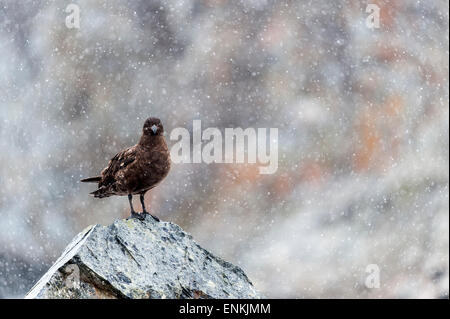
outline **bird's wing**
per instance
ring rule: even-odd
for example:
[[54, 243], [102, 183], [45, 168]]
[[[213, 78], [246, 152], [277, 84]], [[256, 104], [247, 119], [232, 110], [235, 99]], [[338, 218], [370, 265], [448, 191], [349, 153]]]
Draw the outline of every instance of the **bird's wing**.
[[136, 160], [136, 148], [137, 147], [133, 146], [122, 151], [116, 154], [109, 162], [107, 167], [101, 172], [102, 180], [99, 184], [99, 187], [103, 186], [107, 186], [112, 184], [116, 181], [115, 177], [118, 172], [124, 169]]

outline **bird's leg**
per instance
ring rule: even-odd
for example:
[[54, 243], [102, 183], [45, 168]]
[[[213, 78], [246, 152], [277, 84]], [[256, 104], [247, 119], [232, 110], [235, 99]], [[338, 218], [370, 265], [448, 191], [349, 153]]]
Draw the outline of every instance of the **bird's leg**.
[[130, 204], [131, 212], [131, 217], [134, 218], [143, 219], [143, 216], [142, 216], [134, 211], [133, 205], [132, 202], [132, 195], [130, 194], [128, 194], [128, 199]]
[[140, 199], [144, 215], [145, 213], [149, 214], [148, 213], [145, 208], [144, 198], [144, 194], [140, 194]]
[[140, 195], [140, 199], [143, 211], [143, 214], [147, 214], [151, 216], [154, 219], [159, 222], [161, 220], [155, 216], [154, 216], [148, 212], [146, 211], [144, 201], [144, 193], [141, 193]]

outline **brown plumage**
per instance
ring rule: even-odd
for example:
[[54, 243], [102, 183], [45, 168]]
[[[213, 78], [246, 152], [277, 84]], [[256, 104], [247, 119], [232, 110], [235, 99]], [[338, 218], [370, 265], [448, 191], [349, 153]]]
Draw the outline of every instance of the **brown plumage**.
[[[99, 176], [82, 179], [81, 182], [98, 182], [98, 189], [91, 193], [94, 197], [101, 198], [117, 195], [121, 196], [128, 195], [131, 209], [131, 215], [134, 217], [144, 218], [146, 212], [144, 202], [144, 194], [154, 187], [166, 177], [170, 169], [170, 154], [163, 135], [164, 130], [160, 120], [156, 118], [148, 118], [144, 123], [142, 136], [137, 144], [118, 153], [110, 160], [107, 167], [103, 170]], [[143, 214], [138, 214], [134, 211], [132, 203], [132, 195], [139, 194], [143, 210]]]

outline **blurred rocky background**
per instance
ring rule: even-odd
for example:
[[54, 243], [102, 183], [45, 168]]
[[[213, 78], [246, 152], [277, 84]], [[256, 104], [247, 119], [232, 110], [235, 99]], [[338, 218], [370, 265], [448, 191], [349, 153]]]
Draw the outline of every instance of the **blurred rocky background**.
[[[126, 198], [93, 199], [87, 195], [94, 185], [79, 184], [79, 179], [98, 173], [118, 150], [136, 143], [146, 116], [160, 116], [168, 132], [179, 126], [192, 130], [192, 120], [201, 118], [203, 127], [279, 127], [279, 169], [274, 175], [259, 175], [258, 165], [230, 164], [175, 164], [164, 182], [146, 196], [147, 203], [159, 218], [177, 223], [207, 249], [244, 269], [258, 290], [268, 297], [448, 298], [449, 276], [449, 67], [449, 1], [275, 1], [271, 0], [73, 1], [80, 9], [80, 29], [66, 27], [66, 8], [72, 1], [0, 1], [0, 297], [22, 297], [60, 255], [73, 236], [92, 223], [107, 225], [130, 214]], [[380, 28], [369, 28], [366, 23], [369, 2], [380, 7]], [[376, 264], [380, 271], [380, 289], [366, 287], [369, 264]]]

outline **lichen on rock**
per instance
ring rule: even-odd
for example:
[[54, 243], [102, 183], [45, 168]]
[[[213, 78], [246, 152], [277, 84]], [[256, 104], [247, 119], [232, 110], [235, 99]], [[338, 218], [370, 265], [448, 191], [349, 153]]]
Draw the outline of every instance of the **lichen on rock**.
[[157, 222], [148, 216], [143, 220], [133, 219], [117, 220], [109, 226], [96, 225], [88, 227], [75, 237], [55, 263], [27, 294], [25, 298], [260, 298], [261, 296], [241, 269], [215, 256], [197, 244], [192, 237], [178, 226], [169, 222]]

